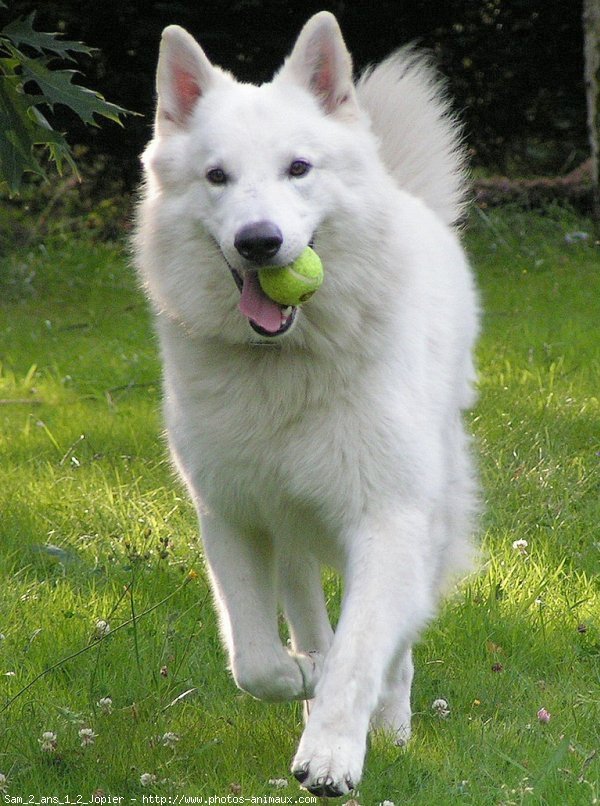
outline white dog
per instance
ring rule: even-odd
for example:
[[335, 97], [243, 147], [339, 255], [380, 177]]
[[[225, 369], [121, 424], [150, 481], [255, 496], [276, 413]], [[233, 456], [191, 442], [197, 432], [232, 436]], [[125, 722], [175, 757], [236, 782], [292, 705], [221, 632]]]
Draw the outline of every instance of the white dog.
[[[369, 727], [381, 727], [403, 743], [410, 732], [411, 645], [433, 612], [445, 578], [465, 564], [476, 494], [460, 412], [472, 404], [472, 348], [477, 329], [476, 294], [454, 225], [465, 193], [460, 134], [429, 66], [411, 50], [400, 51], [353, 85], [351, 61], [334, 17], [324, 11], [308, 21], [287, 61], [271, 83], [259, 87], [242, 83], [213, 65], [190, 35], [175, 25], [164, 30], [157, 73], [158, 103], [154, 136], [144, 155], [146, 179], [135, 240], [137, 266], [154, 308], [164, 367], [165, 412], [172, 454], [199, 511], [205, 554], [234, 678], [240, 688], [263, 700], [310, 700], [306, 725], [291, 769], [300, 782], [315, 795], [339, 796], [356, 786], [361, 776]], [[267, 298], [257, 283], [257, 267], [286, 265], [310, 244], [320, 256], [326, 273], [323, 286], [302, 308], [283, 308]], [[329, 623], [320, 577], [322, 563], [340, 571], [345, 583], [341, 615], [334, 633]], [[278, 604], [289, 623], [290, 646], [285, 646], [278, 632]]]

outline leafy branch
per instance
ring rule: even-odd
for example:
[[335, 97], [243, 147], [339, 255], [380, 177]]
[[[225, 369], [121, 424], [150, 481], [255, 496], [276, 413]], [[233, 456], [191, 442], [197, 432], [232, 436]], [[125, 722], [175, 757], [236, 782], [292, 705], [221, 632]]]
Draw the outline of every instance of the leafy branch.
[[[74, 54], [91, 55], [95, 50], [80, 42], [61, 39], [60, 34], [35, 31], [33, 27], [35, 13], [13, 21], [0, 30], [0, 186], [6, 185], [10, 193], [19, 193], [24, 173], [31, 172], [47, 179], [41, 157], [45, 153], [61, 175], [65, 162], [78, 175], [71, 149], [63, 133], [56, 131], [46, 116], [48, 110], [53, 111], [56, 103], [68, 107], [87, 125], [98, 125], [96, 115], [121, 124], [121, 116], [132, 113], [116, 105], [108, 102], [97, 92], [72, 82], [78, 71], [55, 66], [56, 60], [74, 62]], [[1, 0], [0, 7], [6, 7]]]

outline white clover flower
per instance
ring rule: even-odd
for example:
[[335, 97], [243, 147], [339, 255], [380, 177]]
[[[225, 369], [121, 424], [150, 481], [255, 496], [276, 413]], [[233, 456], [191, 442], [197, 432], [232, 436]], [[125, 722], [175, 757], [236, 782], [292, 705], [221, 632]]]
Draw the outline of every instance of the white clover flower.
[[268, 784], [278, 789], [280, 789], [284, 788], [288, 786], [288, 781], [285, 779], [279, 778], [281, 779], [269, 779]]
[[167, 732], [162, 736], [160, 740], [163, 745], [172, 749], [174, 749], [176, 745], [180, 738], [176, 733], [172, 732]]
[[109, 715], [112, 711], [112, 699], [109, 697], [102, 697], [97, 703], [97, 705], [102, 712]]
[[81, 746], [84, 747], [94, 744], [94, 741], [97, 736], [91, 728], [81, 728], [78, 732], [79, 737], [81, 741]]
[[446, 700], [440, 698], [435, 700], [432, 704], [432, 708], [440, 718], [445, 718], [449, 715], [450, 711], [449, 706]]
[[4, 794], [5, 793], [7, 792], [8, 786], [8, 780], [6, 776], [2, 773], [0, 773], [0, 793]]
[[140, 777], [140, 782], [142, 786], [149, 786], [155, 783], [157, 779], [156, 780], [156, 775], [149, 773], [143, 773]]
[[379, 806], [395, 806], [395, 804], [393, 802], [386, 800], [379, 804]]
[[110, 626], [108, 622], [102, 619], [101, 619], [96, 622], [95, 627], [95, 638], [98, 640], [104, 637], [110, 633]]
[[520, 554], [524, 555], [528, 554], [526, 550], [528, 546], [528, 541], [524, 539], [515, 540], [512, 544], [512, 549], [519, 551]]
[[6, 640], [6, 636], [4, 634], [0, 633], [0, 643], [5, 640]]
[[41, 750], [47, 752], [52, 752], [56, 750], [57, 744], [57, 736], [55, 732], [50, 731], [46, 731], [42, 733], [42, 738], [37, 740], [41, 746]]

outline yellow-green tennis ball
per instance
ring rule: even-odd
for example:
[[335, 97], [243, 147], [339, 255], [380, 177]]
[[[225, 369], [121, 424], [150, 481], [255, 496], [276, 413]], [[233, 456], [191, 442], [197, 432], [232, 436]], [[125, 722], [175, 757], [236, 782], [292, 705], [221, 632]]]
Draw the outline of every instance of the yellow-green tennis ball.
[[320, 258], [310, 247], [306, 247], [299, 257], [290, 264], [280, 267], [266, 267], [259, 270], [258, 275], [260, 285], [265, 294], [274, 301], [282, 305], [290, 305], [297, 306], [307, 301], [318, 289], [323, 281], [323, 268]]

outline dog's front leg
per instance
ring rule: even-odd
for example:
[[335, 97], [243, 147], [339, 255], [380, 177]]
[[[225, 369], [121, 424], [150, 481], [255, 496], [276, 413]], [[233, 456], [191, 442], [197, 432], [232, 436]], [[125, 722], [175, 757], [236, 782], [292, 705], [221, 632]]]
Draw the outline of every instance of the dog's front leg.
[[406, 650], [432, 611], [428, 565], [429, 542], [427, 514], [409, 506], [391, 518], [370, 518], [346, 541], [349, 548], [345, 592], [341, 615], [332, 646], [327, 656], [311, 713], [292, 766], [293, 772], [304, 787], [321, 796], [341, 796], [356, 786], [361, 776], [369, 722], [385, 690], [386, 675], [404, 647]]
[[203, 515], [201, 519], [203, 542], [223, 634], [229, 653], [231, 668], [237, 686], [259, 699], [274, 701], [312, 698], [320, 670], [321, 658], [308, 653], [290, 652], [283, 647], [278, 633], [276, 577], [275, 559], [270, 539], [266, 535], [241, 531], [221, 517]]

